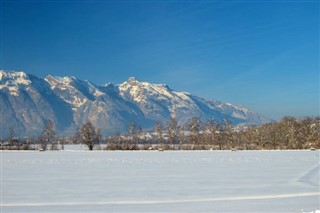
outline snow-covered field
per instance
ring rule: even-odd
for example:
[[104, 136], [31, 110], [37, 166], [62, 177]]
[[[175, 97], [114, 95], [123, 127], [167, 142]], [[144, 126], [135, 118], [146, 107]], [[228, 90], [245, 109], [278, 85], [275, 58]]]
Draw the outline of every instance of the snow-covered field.
[[320, 209], [319, 174], [319, 151], [240, 151], [236, 152], [226, 151], [175, 151], [171, 152], [141, 151], [132, 152], [116, 151], [71, 151], [21, 152], [0, 152], [1, 158], [1, 192], [2, 198], [1, 213], [12, 212], [311, 212]]

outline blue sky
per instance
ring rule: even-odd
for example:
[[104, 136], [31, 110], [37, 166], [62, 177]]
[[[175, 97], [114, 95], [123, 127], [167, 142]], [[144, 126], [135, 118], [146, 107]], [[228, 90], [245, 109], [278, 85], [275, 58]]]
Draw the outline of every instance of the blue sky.
[[320, 3], [315, 1], [163, 1], [1, 1], [1, 36], [1, 69], [10, 70], [20, 70], [43, 77], [49, 74], [61, 76], [70, 75], [89, 80], [98, 85], [110, 82], [117, 84], [123, 82], [130, 76], [134, 76], [143, 81], [168, 84], [172, 89], [189, 92], [200, 96], [243, 105], [270, 118], [277, 119], [287, 115], [296, 116], [309, 116], [320, 115], [319, 37]]

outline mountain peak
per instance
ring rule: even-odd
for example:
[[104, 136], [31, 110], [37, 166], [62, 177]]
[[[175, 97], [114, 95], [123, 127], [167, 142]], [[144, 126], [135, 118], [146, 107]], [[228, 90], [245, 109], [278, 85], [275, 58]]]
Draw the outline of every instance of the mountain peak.
[[31, 85], [31, 80], [29, 79], [29, 75], [23, 72], [9, 71], [7, 72], [3, 70], [0, 70], [0, 90], [6, 90], [8, 91], [10, 95], [17, 96], [19, 96], [20, 92], [19, 92], [21, 88], [29, 87], [30, 83]]
[[66, 85], [70, 84], [75, 81], [77, 80], [77, 78], [73, 76], [66, 76], [62, 77], [49, 75], [45, 77], [45, 79], [49, 84], [54, 85], [64, 84]]
[[10, 82], [10, 84], [21, 85], [29, 85], [31, 82], [28, 75], [24, 72], [20, 71], [19, 72], [15, 71], [9, 71], [7, 72], [3, 70], [0, 70], [0, 82], [3, 81], [5, 82], [6, 81], [7, 83]]
[[132, 84], [130, 85], [135, 85], [139, 83], [141, 83], [134, 77], [129, 77], [127, 81], [127, 83]]
[[28, 78], [28, 76], [25, 72], [19, 71], [8, 71], [0, 70], [0, 80], [2, 77], [17, 78]]

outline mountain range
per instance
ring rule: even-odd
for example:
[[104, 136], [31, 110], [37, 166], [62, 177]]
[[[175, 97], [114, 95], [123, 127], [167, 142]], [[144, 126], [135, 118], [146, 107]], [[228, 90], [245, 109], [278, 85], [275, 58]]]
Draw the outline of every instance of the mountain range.
[[118, 85], [110, 83], [100, 86], [85, 80], [81, 80], [74, 77], [59, 77], [50, 75], [44, 78], [41, 78], [24, 72], [6, 71], [0, 70], [0, 110], [1, 116], [0, 123], [2, 136], [5, 137], [8, 133], [10, 128], [14, 129], [17, 135], [22, 136], [37, 136], [42, 132], [45, 125], [49, 119], [55, 122], [57, 133], [65, 136], [72, 135], [76, 132], [77, 127], [87, 121], [91, 121], [95, 126], [101, 128], [103, 135], [109, 135], [118, 132], [124, 132], [129, 123], [133, 121], [147, 129], [151, 129], [158, 120], [164, 123], [171, 117], [175, 117], [181, 125], [189, 121], [194, 117], [198, 117], [202, 120], [213, 118], [218, 121], [225, 119], [229, 120], [235, 125], [258, 125], [269, 122], [270, 120], [240, 105], [233, 105], [228, 103], [224, 103], [213, 99], [206, 99], [184, 92], [178, 92], [173, 90], [165, 84], [154, 84], [146, 82], [142, 82], [132, 77]]

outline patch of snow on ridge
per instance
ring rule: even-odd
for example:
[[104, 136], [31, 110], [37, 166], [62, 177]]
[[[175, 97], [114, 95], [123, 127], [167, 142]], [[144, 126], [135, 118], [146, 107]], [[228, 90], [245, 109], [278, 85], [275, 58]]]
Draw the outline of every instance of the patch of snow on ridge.
[[246, 119], [246, 118], [245, 114], [240, 112], [234, 111], [233, 113], [232, 111], [232, 116], [240, 119]]
[[15, 82], [18, 84], [28, 85], [32, 82], [29, 80], [29, 78], [26, 74], [22, 72], [18, 72], [18, 74], [17, 72], [15, 76], [14, 74], [15, 80]]
[[250, 111], [245, 107], [239, 104], [235, 104], [237, 105], [233, 105], [236, 109], [246, 112]]
[[[10, 92], [11, 95], [15, 96], [19, 96], [19, 91], [18, 87], [12, 86], [8, 86], [7, 88]], [[1, 85], [0, 88], [1, 89], [2, 89]]]
[[13, 71], [9, 72], [5, 72], [2, 70], [0, 70], [0, 89], [4, 89], [5, 88], [9, 90], [11, 95], [16, 96], [20, 95], [19, 94], [19, 87], [22, 86], [24, 87], [30, 85], [31, 83], [31, 82], [28, 75], [26, 73], [22, 72], [15, 72]]
[[66, 102], [72, 105], [72, 108], [74, 111], [80, 107], [87, 102], [87, 98], [81, 94], [81, 91], [77, 91], [79, 90], [73, 86], [74, 83], [77, 79], [74, 77], [61, 77], [48, 75], [44, 80], [47, 82], [54, 91], [58, 91], [60, 97]]
[[[146, 82], [141, 82], [136, 79], [137, 78], [131, 77], [128, 80], [118, 86], [120, 91], [121, 96], [125, 96], [126, 97], [130, 96], [133, 100], [139, 103], [147, 101], [148, 98], [153, 98], [161, 100], [166, 100], [171, 99], [176, 100], [180, 98], [181, 98], [179, 93], [176, 93], [170, 90], [167, 85], [163, 84], [153, 84]], [[182, 98], [185, 99], [185, 97]]]
[[0, 85], [4, 83], [2, 82], [10, 82], [11, 85], [29, 85], [31, 82], [27, 74], [23, 72], [13, 72], [15, 71], [9, 72], [4, 72], [2, 69], [0, 72]]
[[95, 90], [94, 92], [94, 96], [101, 96], [105, 94], [106, 93], [104, 93], [99, 90]]
[[48, 82], [52, 87], [61, 86], [67, 86], [71, 84], [72, 84], [73, 81], [77, 79], [76, 78], [72, 76], [72, 77], [65, 76], [65, 77], [54, 76], [48, 75], [44, 80]]
[[87, 100], [85, 99], [83, 99], [76, 97], [72, 100], [66, 100], [64, 99], [65, 101], [72, 104], [75, 108], [72, 109], [74, 110], [81, 107], [81, 106], [87, 102]]
[[186, 101], [190, 101], [189, 94], [190, 96], [190, 93], [184, 92], [177, 92], [173, 91], [173, 93], [180, 97], [182, 99]]

